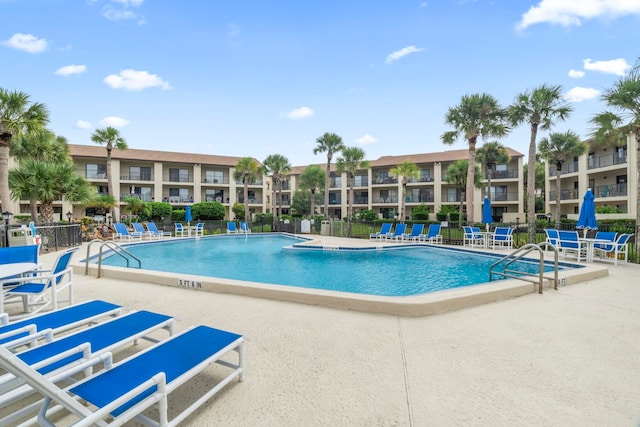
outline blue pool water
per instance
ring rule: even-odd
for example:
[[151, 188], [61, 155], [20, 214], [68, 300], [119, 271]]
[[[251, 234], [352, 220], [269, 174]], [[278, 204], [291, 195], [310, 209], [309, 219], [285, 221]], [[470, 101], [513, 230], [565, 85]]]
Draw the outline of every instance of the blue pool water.
[[[474, 254], [459, 250], [425, 246], [400, 248], [391, 250], [353, 250], [345, 251], [296, 249], [284, 248], [301, 241], [293, 237], [278, 235], [252, 235], [248, 236], [217, 236], [209, 238], [179, 240], [127, 246], [127, 250], [142, 260], [142, 269], [221, 278], [377, 295], [402, 296], [419, 294], [489, 282], [489, 266], [498, 259], [494, 256]], [[126, 266], [126, 262], [120, 256], [111, 256], [103, 260], [103, 265]], [[516, 269], [535, 273], [539, 267], [538, 263], [520, 262]]]

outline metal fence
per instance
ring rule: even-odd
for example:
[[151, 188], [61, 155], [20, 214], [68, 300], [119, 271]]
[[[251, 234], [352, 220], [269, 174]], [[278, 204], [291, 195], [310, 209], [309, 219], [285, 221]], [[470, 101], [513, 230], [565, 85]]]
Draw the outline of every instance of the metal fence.
[[[37, 226], [37, 234], [43, 252], [55, 251], [66, 248], [80, 246], [83, 240], [82, 224], [78, 223], [71, 224], [57, 224]], [[24, 229], [20, 226], [9, 226], [8, 229], [2, 228], [2, 246], [17, 246], [31, 244], [35, 244], [36, 236], [27, 235], [23, 238], [17, 239], [12, 238], [12, 231], [20, 229]]]

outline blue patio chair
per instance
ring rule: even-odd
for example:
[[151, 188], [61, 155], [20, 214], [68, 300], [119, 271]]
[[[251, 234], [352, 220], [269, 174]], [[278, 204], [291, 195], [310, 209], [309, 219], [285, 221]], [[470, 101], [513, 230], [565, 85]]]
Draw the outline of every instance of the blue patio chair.
[[582, 259], [587, 260], [588, 242], [580, 240], [579, 235], [577, 231], [560, 230], [558, 231], [559, 237], [558, 244], [558, 248], [562, 256], [566, 258], [570, 254], [574, 255], [579, 263]]
[[167, 237], [171, 237], [172, 236], [171, 232], [167, 231], [159, 231], [155, 223], [151, 222], [147, 222], [146, 224], [147, 230], [150, 234], [155, 236], [159, 238]]
[[379, 240], [385, 238], [387, 234], [391, 231], [392, 225], [392, 223], [383, 223], [379, 231], [374, 233], [371, 233], [369, 239], [370, 237], [370, 240], [374, 239], [378, 239]]
[[143, 224], [137, 222], [132, 224], [135, 233], [140, 235], [142, 238], [146, 238], [145, 237], [150, 239], [155, 238], [153, 237], [159, 238], [158, 236], [151, 233], [146, 229], [145, 228]]
[[69, 306], [58, 310], [29, 317], [20, 321], [9, 322], [9, 317], [6, 313], [0, 314], [0, 344], [14, 348], [26, 342], [33, 345], [33, 337], [29, 337], [29, 335], [48, 330], [45, 339], [81, 326], [95, 323], [97, 319], [108, 316], [116, 316], [121, 313], [122, 307], [104, 301], [95, 300]]
[[241, 222], [240, 223], [240, 232], [243, 233], [250, 233], [252, 232], [247, 222], [243, 221]]
[[237, 234], [238, 232], [235, 222], [227, 222], [227, 234]]
[[178, 237], [184, 237], [188, 236], [188, 230], [184, 228], [182, 224], [180, 223], [174, 223], [175, 231], [175, 236]]
[[203, 236], [204, 234], [204, 223], [197, 223], [194, 230], [196, 238], [198, 236]]
[[395, 229], [393, 233], [387, 233], [385, 240], [394, 240], [397, 242], [402, 240], [405, 234], [406, 228], [406, 224], [402, 223], [401, 224], [397, 224]]
[[510, 227], [496, 227], [493, 234], [491, 236], [492, 246], [495, 251], [496, 246], [505, 247], [508, 249], [513, 249], [513, 241], [512, 236], [514, 229]]
[[478, 247], [484, 247], [484, 238], [479, 228], [480, 227], [463, 226], [464, 235], [463, 236], [463, 246]]
[[556, 247], [560, 246], [559, 245], [558, 242], [560, 238], [559, 235], [558, 230], [554, 229], [544, 229], [546, 236], [546, 242]]
[[420, 237], [422, 234], [424, 228], [424, 224], [413, 224], [410, 234], [403, 235], [402, 237], [402, 241], [408, 240], [407, 241], [419, 242]]
[[[244, 380], [244, 359], [243, 336], [205, 326], [199, 326], [185, 331], [146, 349], [116, 364], [110, 369], [77, 382], [69, 388], [63, 388], [5, 349], [0, 347], [0, 367], [14, 375], [23, 378], [28, 385], [45, 397], [40, 412], [43, 423], [52, 424], [47, 418], [46, 408], [53, 402], [60, 405], [87, 424], [104, 424], [107, 418], [111, 417], [114, 424], [121, 425], [137, 417], [144, 425], [177, 425], [215, 395], [235, 378]], [[169, 421], [168, 408], [173, 406], [169, 400], [173, 391], [186, 383], [214, 363], [228, 369], [225, 376], [217, 377], [196, 400]], [[64, 376], [71, 377], [87, 367], [88, 363], [64, 372]], [[148, 409], [153, 408], [157, 413], [157, 419], [150, 419]], [[237, 362], [230, 360], [227, 354], [233, 351], [237, 353]], [[89, 362], [102, 363], [95, 358]], [[55, 379], [61, 379], [62, 374]], [[198, 385], [190, 384], [192, 388]]]
[[423, 234], [420, 238], [420, 240], [424, 240], [426, 242], [434, 244], [442, 244], [443, 241], [441, 233], [440, 235], [441, 225], [439, 224], [430, 224], [426, 235]]
[[634, 236], [634, 234], [620, 234], [614, 242], [610, 243], [594, 243], [594, 256], [597, 256], [599, 261], [612, 262], [616, 265], [618, 264], [618, 260], [622, 257], [627, 264], [628, 260], [628, 250], [629, 242]]
[[[30, 316], [41, 311], [45, 308], [51, 307], [52, 310], [57, 310], [59, 302], [67, 302], [73, 305], [73, 274], [72, 269], [69, 265], [71, 258], [78, 248], [73, 248], [63, 252], [55, 261], [52, 269], [36, 270], [29, 276], [13, 279], [15, 286], [4, 291], [4, 295], [5, 303], [15, 297], [21, 297], [23, 302], [23, 307], [26, 314], [17, 316], [15, 318]], [[68, 295], [66, 300], [60, 300], [57, 293], [68, 290]], [[45, 298], [48, 291], [50, 294], [50, 299]]]
[[123, 223], [115, 223], [113, 225], [115, 229], [115, 234], [114, 232], [112, 238], [115, 242], [115, 240], [125, 240], [130, 241], [136, 239], [142, 240], [142, 234], [135, 232], [129, 232], [125, 224]]

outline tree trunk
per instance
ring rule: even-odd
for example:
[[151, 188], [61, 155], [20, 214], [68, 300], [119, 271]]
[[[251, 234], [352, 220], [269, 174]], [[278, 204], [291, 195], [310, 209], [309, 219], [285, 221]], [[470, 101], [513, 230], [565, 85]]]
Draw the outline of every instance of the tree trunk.
[[34, 199], [30, 199], [29, 204], [30, 202], [30, 210], [31, 220], [35, 223], [39, 222], [38, 221], [38, 211], [37, 209], [38, 205], [38, 201]]
[[348, 199], [347, 220], [347, 237], [351, 238], [352, 220], [352, 209], [354, 197], [353, 191], [354, 183], [354, 179], [353, 178], [349, 178], [349, 195]]
[[559, 227], [561, 215], [561, 173], [562, 163], [558, 163], [556, 166], [556, 195], [555, 199], [556, 205], [556, 213], [555, 217], [556, 225], [556, 229]]
[[324, 207], [324, 215], [325, 219], [329, 219], [329, 214], [328, 210], [329, 204], [329, 191], [330, 173], [331, 159], [331, 155], [332, 154], [328, 153], [327, 158], [327, 163], [325, 180]]
[[406, 186], [404, 176], [401, 183], [401, 196], [402, 198], [400, 206], [401, 206], [400, 213], [400, 222], [403, 223], [405, 222], [406, 196]]
[[246, 176], [245, 176], [243, 180], [244, 188], [243, 194], [244, 198], [244, 210], [245, 216], [244, 220], [249, 224], [250, 220], [249, 221], [249, 216], [248, 195], [248, 180]]
[[[106, 170], [107, 178], [107, 194], [115, 197], [114, 193], [113, 184], [112, 172], [111, 165], [111, 149], [107, 147], [107, 166]], [[119, 222], [120, 218], [118, 217], [119, 213], [114, 205], [110, 209], [114, 222]], [[119, 205], [116, 199], [116, 206], [120, 206]]]
[[536, 143], [538, 124], [533, 122], [531, 125], [531, 131], [528, 157], [527, 196], [527, 213], [528, 235], [528, 243], [535, 243], [535, 196], [536, 198], [535, 189], [535, 177], [536, 155]]
[[274, 231], [278, 232], [279, 225], [279, 221], [277, 209], [277, 198], [276, 183], [272, 178], [272, 202], [273, 210], [272, 208], [273, 217], [273, 221]]
[[9, 146], [10, 140], [5, 141], [4, 137], [0, 142], [0, 201], [2, 205], [2, 212], [7, 212], [10, 208], [10, 202], [11, 200], [8, 182], [8, 172], [9, 150]]
[[311, 218], [314, 219], [315, 217], [315, 189], [311, 189]]
[[475, 149], [476, 143], [476, 137], [474, 137], [469, 140], [469, 153], [468, 166], [466, 188], [465, 192], [466, 198], [467, 221], [471, 226], [474, 222], [474, 216], [473, 201], [474, 193], [475, 171], [475, 161], [476, 153]]
[[491, 191], [492, 165], [491, 167], [487, 167], [487, 178], [488, 182], [487, 193], [487, 197], [491, 202]]
[[636, 176], [637, 174], [636, 191], [636, 234], [635, 238], [636, 244], [636, 249], [638, 246], [638, 228], [640, 225], [640, 127], [637, 127], [635, 132], [636, 150], [636, 165], [637, 169]]

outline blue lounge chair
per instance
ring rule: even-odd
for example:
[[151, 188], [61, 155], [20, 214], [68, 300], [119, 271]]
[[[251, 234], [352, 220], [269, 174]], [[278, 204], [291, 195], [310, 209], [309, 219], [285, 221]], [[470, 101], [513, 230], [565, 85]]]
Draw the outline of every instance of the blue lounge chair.
[[442, 235], [440, 234], [441, 226], [440, 224], [430, 224], [426, 235], [423, 234], [419, 239], [426, 242], [434, 244], [442, 244], [443, 240], [442, 239]]
[[405, 235], [401, 236], [403, 241], [407, 240], [408, 241], [419, 242], [420, 237], [422, 234], [424, 228], [424, 224], [413, 224], [412, 227], [410, 234]]
[[[46, 417], [46, 410], [52, 402], [60, 405], [87, 424], [100, 424], [112, 416], [114, 424], [120, 425], [135, 418], [147, 425], [176, 425], [184, 420], [235, 378], [244, 380], [243, 336], [204, 326], [199, 326], [185, 331], [115, 364], [112, 368], [80, 381], [67, 389], [60, 388], [56, 383], [33, 368], [5, 349], [0, 348], [0, 367], [18, 377], [23, 377], [27, 384], [45, 397], [40, 413], [44, 423], [51, 423]], [[195, 401], [171, 420], [168, 419], [169, 398], [172, 392], [214, 363], [232, 370], [223, 378], [214, 384]], [[153, 420], [141, 413], [152, 407], [157, 407], [157, 420]], [[231, 351], [237, 352], [237, 363], [221, 358]], [[71, 370], [64, 373], [69, 377], [87, 366], [78, 366], [76, 371]], [[101, 363], [94, 358], [90, 363]], [[92, 407], [87, 406], [82, 402], [88, 402]], [[63, 379], [59, 375], [56, 380]]]
[[510, 227], [496, 227], [493, 234], [491, 236], [492, 246], [495, 251], [496, 246], [505, 247], [508, 249], [513, 249], [513, 238], [512, 236], [514, 229]]
[[[129, 344], [135, 344], [138, 340], [143, 339], [156, 343], [160, 341], [149, 335], [163, 328], [172, 336], [174, 327], [174, 319], [166, 315], [145, 311], [136, 311], [97, 325], [57, 339], [52, 341], [16, 354], [15, 357], [27, 365], [31, 366], [41, 375], [51, 378], [85, 363], [88, 359], [95, 358], [119, 349]], [[17, 400], [25, 397], [33, 392], [32, 387], [24, 384], [24, 379], [12, 373], [8, 373], [0, 377], [0, 407], [7, 406]], [[14, 417], [23, 417], [35, 408], [29, 406], [21, 413], [13, 414], [6, 418], [0, 420], [0, 425], [9, 425]], [[83, 369], [86, 375], [91, 372]]]
[[463, 240], [463, 246], [478, 247], [484, 247], [484, 237], [480, 231], [479, 227], [463, 226], [464, 233]]
[[404, 236], [406, 229], [406, 224], [402, 223], [401, 224], [397, 224], [395, 229], [393, 233], [388, 233], [386, 236], [385, 240], [395, 240], [396, 242], [401, 240]]
[[14, 348], [20, 345], [24, 342], [32, 343], [32, 339], [29, 335], [48, 330], [51, 333], [46, 336], [51, 337], [61, 333], [81, 326], [90, 324], [103, 317], [110, 316], [116, 316], [121, 313], [122, 307], [108, 302], [96, 300], [70, 306], [54, 311], [41, 314], [14, 322], [8, 323], [8, 316], [5, 312], [0, 317], [2, 324], [0, 327], [0, 344]]
[[227, 222], [227, 234], [237, 234], [238, 232], [238, 228], [237, 230], [235, 222]]
[[240, 223], [240, 232], [245, 234], [250, 233], [252, 232], [247, 222], [243, 221], [241, 222]]
[[588, 244], [586, 241], [581, 241], [577, 231], [558, 230], [559, 237], [558, 244], [558, 248], [562, 256], [566, 258], [570, 254], [574, 255], [579, 263], [582, 259], [586, 260], [587, 256]]
[[142, 223], [132, 223], [133, 229], [134, 227], [134, 232], [138, 234], [143, 238], [147, 238], [151, 239], [155, 237], [159, 237], [151, 233], [146, 229], [145, 228]]
[[616, 266], [620, 257], [623, 256], [624, 261], [628, 263], [628, 247], [629, 241], [633, 238], [634, 234], [620, 234], [614, 243], [594, 243], [594, 256], [598, 256], [598, 260], [608, 262], [613, 262]]
[[204, 234], [204, 223], [197, 223], [194, 230], [195, 234], [196, 237], [205, 235]]
[[129, 232], [125, 224], [123, 223], [115, 223], [113, 225], [116, 231], [113, 234], [112, 240], [125, 240], [130, 241], [136, 239], [142, 240], [142, 234], [135, 232]]
[[188, 230], [184, 228], [182, 224], [180, 223], [174, 223], [175, 231], [175, 236], [178, 237], [184, 237], [188, 236]]
[[147, 230], [150, 234], [159, 237], [157, 238], [170, 237], [172, 236], [171, 232], [167, 231], [159, 231], [155, 223], [151, 222], [147, 222], [146, 224]]
[[559, 245], [558, 242], [560, 238], [559, 235], [558, 230], [554, 229], [544, 229], [546, 236], [546, 242], [556, 247], [560, 246]]
[[[36, 270], [28, 276], [12, 279], [12, 288], [4, 290], [4, 297], [5, 303], [10, 300], [16, 297], [22, 297], [23, 307], [26, 314], [13, 317], [18, 318], [33, 315], [49, 307], [53, 310], [57, 310], [59, 302], [67, 302], [73, 305], [73, 277], [72, 268], [68, 266], [73, 255], [79, 248], [72, 248], [59, 255], [54, 264], [52, 270]], [[68, 296], [66, 300], [59, 300], [58, 293], [64, 290], [68, 290]], [[47, 291], [51, 294], [50, 299], [46, 299]]]
[[371, 233], [369, 238], [372, 239], [381, 239], [385, 238], [387, 234], [391, 231], [392, 225], [392, 223], [383, 223], [381, 226], [380, 231], [379, 231], [375, 233]]

